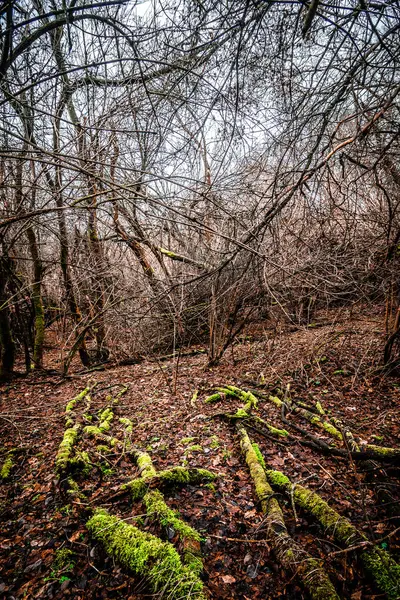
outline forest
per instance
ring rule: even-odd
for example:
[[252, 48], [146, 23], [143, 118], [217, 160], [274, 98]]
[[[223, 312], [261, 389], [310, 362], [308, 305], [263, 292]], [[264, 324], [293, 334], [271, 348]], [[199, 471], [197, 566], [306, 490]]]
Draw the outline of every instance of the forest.
[[0, 597], [5, 599], [250, 600], [353, 600], [400, 600], [400, 0], [0, 0]]

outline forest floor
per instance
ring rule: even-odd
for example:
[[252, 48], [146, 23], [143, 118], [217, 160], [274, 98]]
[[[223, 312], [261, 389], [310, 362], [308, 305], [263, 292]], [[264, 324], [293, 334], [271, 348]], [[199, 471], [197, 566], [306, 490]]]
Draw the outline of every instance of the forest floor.
[[[272, 329], [268, 323], [253, 324], [216, 367], [207, 369], [205, 354], [164, 361], [149, 360], [137, 365], [111, 368], [81, 376], [73, 372], [69, 379], [37, 373], [0, 387], [0, 408], [1, 462], [9, 449], [19, 448], [8, 479], [0, 483], [0, 598], [144, 599], [151, 596], [145, 582], [131, 575], [114, 562], [88, 534], [79, 499], [71, 499], [61, 493], [54, 460], [65, 429], [65, 405], [89, 383], [98, 382], [92, 393], [92, 413], [105, 408], [107, 394], [125, 384], [128, 388], [115, 409], [115, 416], [128, 418], [133, 421], [132, 443], [150, 454], [157, 470], [180, 464], [205, 468], [219, 474], [213, 485], [202, 484], [166, 490], [166, 503], [201, 533], [205, 589], [210, 598], [251, 600], [280, 598], [299, 599], [307, 597], [295, 576], [282, 571], [266, 538], [265, 524], [234, 425], [220, 417], [222, 412], [234, 412], [242, 405], [238, 399], [227, 397], [217, 404], [203, 403], [218, 385], [231, 384], [246, 390], [256, 386], [270, 394], [289, 393], [309, 404], [319, 401], [328, 413], [341, 419], [359, 440], [378, 445], [400, 447], [399, 409], [400, 401], [400, 378], [379, 369], [384, 339], [382, 310], [359, 308], [351, 313], [347, 310], [323, 312], [310, 327]], [[292, 431], [297, 440], [285, 445], [249, 429], [250, 438], [258, 443], [268, 465], [283, 472], [294, 482], [301, 482], [315, 491], [375, 542], [400, 558], [400, 470], [394, 466], [378, 464], [372, 474], [348, 458], [325, 456], [301, 443], [303, 434]], [[384, 598], [367, 577], [353, 552], [346, 552], [326, 536], [322, 528], [299, 509], [293, 511], [292, 502], [278, 495], [290, 534], [313, 555], [322, 559], [340, 597], [355, 600]], [[165, 537], [166, 533], [147, 517], [140, 502], [132, 503], [128, 497], [115, 497], [121, 485], [139, 474], [135, 465], [123, 451], [107, 453], [87, 447], [94, 467], [81, 484], [91, 507], [101, 506], [130, 523], [140, 523], [141, 528]], [[269, 401], [259, 403], [258, 415], [281, 428], [280, 410]], [[315, 431], [309, 422], [298, 418], [296, 422], [328, 443], [333, 442], [326, 433]], [[112, 423], [113, 436], [121, 432], [122, 427], [117, 418]], [[69, 549], [68, 561], [60, 562], [61, 548]]]

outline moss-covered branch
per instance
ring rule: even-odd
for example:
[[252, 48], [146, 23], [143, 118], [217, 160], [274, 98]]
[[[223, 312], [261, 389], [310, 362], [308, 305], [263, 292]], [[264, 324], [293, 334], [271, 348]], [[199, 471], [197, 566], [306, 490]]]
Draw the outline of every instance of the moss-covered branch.
[[66, 420], [66, 427], [70, 428], [74, 426], [76, 419], [75, 409], [77, 405], [81, 403], [84, 398], [88, 399], [87, 400], [87, 410], [90, 406], [90, 402], [91, 402], [89, 394], [91, 387], [88, 386], [83, 390], [80, 393], [67, 403], [65, 412]]
[[166, 470], [157, 472], [153, 465], [152, 460], [149, 454], [138, 450], [134, 450], [134, 455], [140, 470], [140, 477], [122, 485], [122, 491], [129, 490], [134, 500], [139, 500], [144, 496], [151, 485], [156, 486], [160, 484], [177, 485], [195, 484], [205, 482], [215, 481], [216, 475], [205, 469], [189, 468], [177, 466]]
[[114, 516], [109, 515], [105, 510], [97, 510], [93, 516], [87, 523], [87, 527], [93, 538], [102, 543], [105, 551], [125, 568], [140, 576], [145, 577], [154, 592], [163, 591], [164, 595], [172, 600], [191, 598], [198, 600], [205, 600], [202, 583], [196, 571], [189, 566], [183, 564], [179, 555], [173, 546], [148, 533], [144, 532]]
[[334, 539], [347, 547], [360, 546], [359, 553], [366, 570], [375, 581], [379, 589], [386, 594], [390, 599], [395, 600], [400, 597], [400, 567], [393, 559], [388, 552], [370, 544], [364, 534], [359, 531], [345, 518], [332, 508], [316, 493], [300, 485], [293, 486], [290, 480], [283, 474], [274, 470], [266, 470], [266, 475], [269, 482], [274, 486], [290, 495], [298, 505], [318, 520], [328, 534], [332, 535]]
[[265, 472], [259, 457], [259, 452], [254, 448], [246, 431], [242, 425], [236, 424], [240, 437], [240, 444], [252, 477], [255, 487], [257, 496], [260, 501], [262, 510], [266, 517], [266, 523], [267, 535], [271, 542], [275, 553], [282, 566], [296, 574], [308, 591], [313, 600], [340, 600], [325, 570], [321, 565], [319, 561], [313, 558], [289, 536], [285, 524], [282, 511], [270, 485], [266, 478]]

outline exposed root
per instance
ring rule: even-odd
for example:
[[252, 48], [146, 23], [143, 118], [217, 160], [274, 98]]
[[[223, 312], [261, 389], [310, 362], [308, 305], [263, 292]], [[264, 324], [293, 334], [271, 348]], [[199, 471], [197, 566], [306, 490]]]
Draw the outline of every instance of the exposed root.
[[184, 565], [179, 555], [173, 546], [148, 533], [142, 532], [137, 528], [102, 510], [97, 510], [93, 516], [87, 523], [87, 527], [92, 536], [102, 543], [106, 552], [124, 567], [136, 574], [146, 578], [154, 593], [163, 589], [163, 596], [171, 600], [175, 599], [192, 598], [199, 600], [205, 600], [202, 583], [198, 576], [198, 572], [189, 565]]
[[255, 450], [243, 425], [237, 424], [237, 428], [240, 435], [240, 444], [247, 463], [256, 489], [256, 493], [261, 503], [261, 508], [266, 517], [267, 536], [271, 541], [277, 557], [283, 567], [290, 570], [298, 576], [309, 593], [311, 598], [317, 600], [340, 600], [326, 572], [318, 560], [313, 558], [289, 536], [285, 525], [282, 511], [266, 478], [264, 469], [259, 459], [260, 454], [259, 449]]
[[293, 486], [291, 482], [283, 473], [273, 470], [266, 470], [267, 479], [273, 486], [285, 491], [302, 508], [314, 516], [321, 524], [328, 534], [332, 535], [334, 539], [347, 547], [359, 546], [360, 556], [366, 570], [376, 582], [378, 588], [387, 595], [390, 599], [394, 600], [400, 597], [400, 566], [396, 563], [388, 552], [371, 544], [363, 533], [358, 530], [345, 518], [332, 508], [316, 493], [300, 485]]

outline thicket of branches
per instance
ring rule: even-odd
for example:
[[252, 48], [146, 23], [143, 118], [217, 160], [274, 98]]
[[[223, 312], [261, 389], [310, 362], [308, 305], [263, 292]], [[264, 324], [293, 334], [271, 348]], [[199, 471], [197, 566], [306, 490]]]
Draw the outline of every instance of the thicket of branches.
[[0, 328], [2, 377], [11, 376], [17, 355], [24, 355], [27, 370], [45, 365], [45, 329], [56, 328], [64, 341], [60, 348], [65, 372], [76, 354], [86, 367], [111, 358], [126, 359], [151, 351], [166, 352], [186, 344], [208, 342], [209, 361], [216, 362], [249, 318], [269, 315], [270, 307], [278, 307], [285, 319], [307, 324], [318, 307], [370, 299], [386, 302], [388, 338], [384, 358], [389, 363], [399, 331], [398, 304], [398, 259], [400, 246], [399, 77], [400, 6], [398, 1], [336, 0], [307, 2], [183, 0], [175, 2], [20, 0], [7, 0], [1, 6], [0, 33], [0, 179]]

